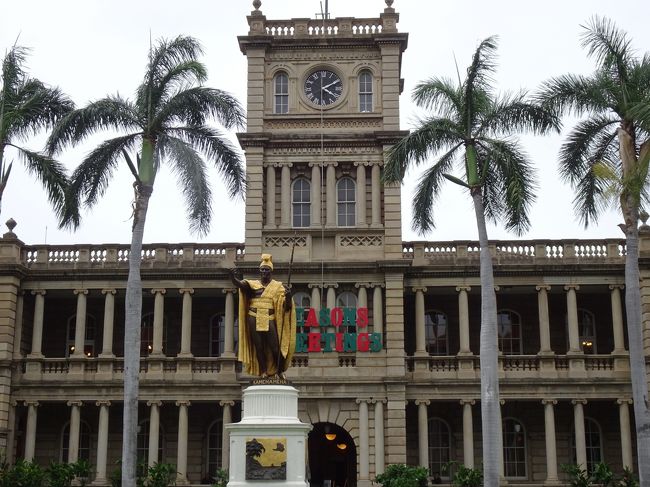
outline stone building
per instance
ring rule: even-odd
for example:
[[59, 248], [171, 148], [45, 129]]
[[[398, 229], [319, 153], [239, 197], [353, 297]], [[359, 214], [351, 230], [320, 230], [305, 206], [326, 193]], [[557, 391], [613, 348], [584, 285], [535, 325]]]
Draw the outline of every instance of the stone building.
[[[248, 61], [248, 129], [238, 137], [246, 152], [248, 187], [244, 244], [145, 244], [142, 256], [143, 303], [138, 450], [141, 461], [176, 463], [180, 484], [200, 484], [226, 463], [229, 453], [221, 425], [239, 420], [241, 392], [249, 380], [236, 363], [237, 299], [227, 271], [236, 265], [247, 277], [256, 275], [260, 252], [273, 253], [276, 277], [286, 282], [292, 247], [295, 255], [290, 279], [296, 303], [305, 310], [290, 378], [300, 392], [300, 418], [314, 427], [309, 439], [309, 472], [313, 485], [366, 486], [390, 463], [422, 464], [444, 483], [450, 478], [441, 466], [450, 460], [480, 466], [479, 293], [478, 247], [475, 242], [402, 242], [400, 187], [380, 184], [384, 150], [404, 134], [399, 127], [400, 70], [408, 34], [397, 32], [398, 15], [390, 4], [375, 18], [266, 20], [256, 0], [248, 21], [250, 30], [238, 42]], [[491, 241], [498, 301], [504, 483], [538, 485], [565, 482], [558, 465], [577, 462], [589, 466], [602, 459], [618, 471], [635, 464], [630, 379], [623, 304], [624, 240]], [[105, 485], [121, 454], [124, 295], [128, 268], [128, 245], [24, 245], [10, 228], [0, 241], [0, 445], [10, 462], [20, 457], [42, 463], [88, 458], [95, 467], [94, 484]], [[642, 230], [642, 294], [648, 303], [650, 240]]]

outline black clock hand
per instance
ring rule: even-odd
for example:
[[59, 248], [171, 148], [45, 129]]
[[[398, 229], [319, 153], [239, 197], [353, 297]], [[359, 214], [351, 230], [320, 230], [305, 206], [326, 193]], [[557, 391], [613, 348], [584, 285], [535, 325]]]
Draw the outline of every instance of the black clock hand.
[[322, 87], [322, 89], [324, 89], [328, 88], [333, 85], [341, 81], [339, 80], [341, 79], [337, 79], [337, 80], [329, 84]]

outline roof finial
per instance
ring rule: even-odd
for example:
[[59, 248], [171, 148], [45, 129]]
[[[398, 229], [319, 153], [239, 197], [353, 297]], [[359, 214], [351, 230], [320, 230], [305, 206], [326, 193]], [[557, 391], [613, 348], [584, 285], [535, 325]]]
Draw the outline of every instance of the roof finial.
[[255, 0], [253, 1], [253, 5], [255, 9], [255, 10], [259, 10], [259, 7], [260, 9], [262, 3], [261, 0]]
[[388, 8], [391, 8], [394, 1], [395, 0], [385, 0], [385, 2]]

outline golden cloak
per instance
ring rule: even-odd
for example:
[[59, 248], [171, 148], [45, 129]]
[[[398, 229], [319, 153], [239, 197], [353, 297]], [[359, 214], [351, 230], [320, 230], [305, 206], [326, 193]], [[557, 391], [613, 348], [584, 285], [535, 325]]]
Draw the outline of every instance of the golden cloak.
[[[276, 325], [278, 333], [278, 339], [280, 346], [280, 352], [285, 359], [285, 368], [280, 371], [271, 354], [267, 352], [267, 374], [272, 376], [289, 368], [295, 348], [296, 336], [296, 318], [295, 305], [292, 300], [290, 311], [285, 311], [285, 296], [284, 287], [281, 282], [272, 279], [260, 297], [272, 300]], [[250, 298], [240, 289], [239, 294], [239, 327], [238, 360], [244, 364], [244, 371], [250, 375], [260, 376], [260, 368], [249, 334], [247, 323]], [[253, 291], [265, 288], [259, 280], [246, 280]]]

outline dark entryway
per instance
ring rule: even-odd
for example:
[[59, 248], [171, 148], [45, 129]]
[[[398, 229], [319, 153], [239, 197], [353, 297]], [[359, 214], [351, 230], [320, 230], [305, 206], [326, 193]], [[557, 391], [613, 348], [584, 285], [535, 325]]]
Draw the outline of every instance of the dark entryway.
[[336, 424], [328, 423], [315, 423], [309, 435], [308, 440], [310, 487], [356, 487], [357, 470], [356, 465], [356, 450], [354, 442], [348, 432]]

